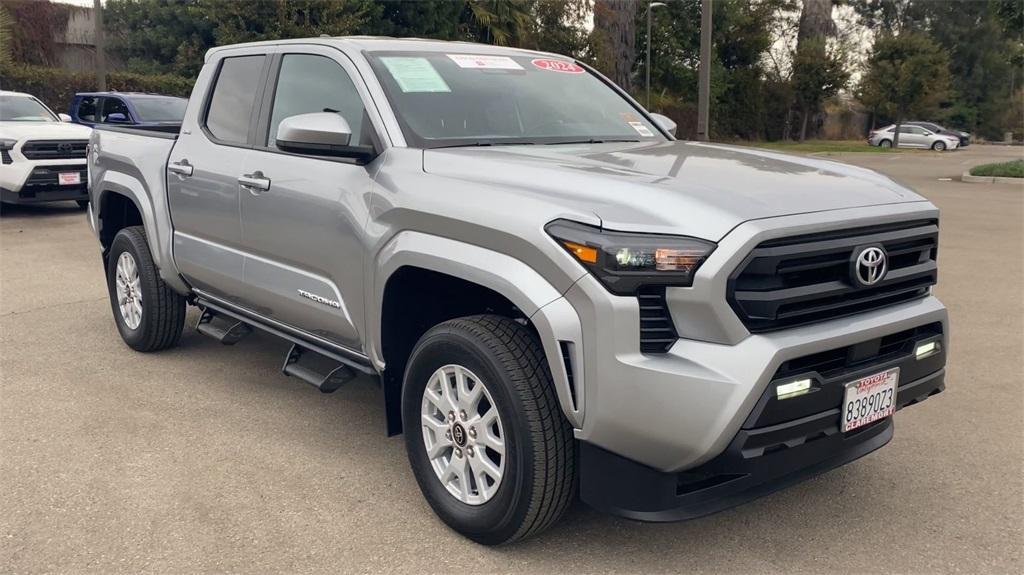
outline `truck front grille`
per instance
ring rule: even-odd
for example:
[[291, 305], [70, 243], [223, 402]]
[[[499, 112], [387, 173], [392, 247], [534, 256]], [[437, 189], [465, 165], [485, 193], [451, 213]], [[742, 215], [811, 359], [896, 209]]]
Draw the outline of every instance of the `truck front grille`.
[[[937, 279], [937, 253], [938, 223], [934, 220], [915, 221], [797, 236], [767, 241], [757, 246], [729, 279], [727, 299], [741, 320], [752, 333], [764, 332], [837, 318], [911, 300], [927, 295]], [[883, 279], [871, 287], [859, 287], [851, 275], [851, 261], [861, 247], [881, 245], [888, 256], [888, 269]]]
[[640, 348], [642, 353], [665, 353], [678, 338], [673, 322], [666, 303], [664, 286], [644, 286], [639, 289], [637, 294], [640, 310]]
[[86, 158], [86, 152], [87, 140], [45, 140], [43, 141], [29, 141], [24, 144], [21, 149], [21, 153], [30, 160], [73, 159]]

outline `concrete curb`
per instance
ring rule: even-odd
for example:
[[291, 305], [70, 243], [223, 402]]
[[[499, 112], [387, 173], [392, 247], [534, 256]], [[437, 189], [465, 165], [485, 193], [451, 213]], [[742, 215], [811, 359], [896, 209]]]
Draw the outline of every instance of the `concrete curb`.
[[962, 182], [973, 183], [993, 183], [1024, 184], [1024, 178], [1006, 177], [976, 176], [971, 175], [968, 170], [962, 173]]

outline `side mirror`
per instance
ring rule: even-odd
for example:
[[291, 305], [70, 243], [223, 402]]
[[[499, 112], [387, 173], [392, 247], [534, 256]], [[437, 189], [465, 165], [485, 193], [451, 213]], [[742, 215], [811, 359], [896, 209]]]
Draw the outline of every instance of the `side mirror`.
[[925, 136], [929, 136], [933, 135], [933, 133], [929, 131], [925, 130], [924, 133]]
[[350, 145], [352, 133], [349, 124], [338, 112], [319, 112], [295, 115], [282, 120], [278, 127], [275, 143], [280, 150], [297, 153], [365, 159], [369, 159], [374, 154], [371, 147]]
[[107, 115], [106, 122], [111, 123], [129, 123], [127, 116], [123, 113], [116, 112]]
[[676, 135], [677, 125], [673, 120], [661, 114], [655, 113], [651, 113], [650, 116], [659, 127], [670, 134], [674, 137]]
[[69, 115], [65, 113], [59, 113], [58, 116], [61, 122], [72, 122], [72, 117]]

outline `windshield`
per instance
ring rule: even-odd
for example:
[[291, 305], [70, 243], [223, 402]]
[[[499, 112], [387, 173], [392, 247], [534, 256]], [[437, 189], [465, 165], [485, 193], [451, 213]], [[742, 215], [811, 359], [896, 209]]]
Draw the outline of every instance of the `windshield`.
[[409, 145], [424, 148], [476, 145], [527, 144], [621, 141], [664, 141], [665, 137], [633, 106], [598, 78], [569, 60], [520, 56], [505, 56], [426, 52], [372, 52], [368, 58], [398, 118]]
[[146, 97], [131, 97], [130, 99], [135, 108], [139, 121], [148, 122], [182, 122], [187, 104], [187, 99], [172, 97], [144, 96]]
[[27, 96], [11, 96], [5, 95], [0, 97], [0, 121], [50, 122], [57, 122], [60, 120], [52, 114], [43, 104], [34, 98]]

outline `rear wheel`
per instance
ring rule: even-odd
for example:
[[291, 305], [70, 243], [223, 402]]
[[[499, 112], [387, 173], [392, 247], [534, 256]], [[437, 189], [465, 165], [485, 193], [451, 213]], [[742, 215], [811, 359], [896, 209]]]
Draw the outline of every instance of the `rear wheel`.
[[116, 324], [123, 340], [133, 349], [145, 352], [161, 350], [174, 346], [180, 340], [185, 318], [185, 298], [172, 290], [163, 282], [152, 259], [144, 231], [140, 225], [120, 230], [113, 240], [109, 254], [107, 269], [108, 291]]
[[880, 141], [879, 146], [883, 148], [891, 148], [892, 146], [892, 141], [887, 139], [885, 139]]
[[435, 512], [449, 527], [482, 544], [495, 545], [516, 541], [552, 526], [568, 507], [575, 494], [575, 455], [571, 427], [562, 415], [542, 349], [534, 334], [513, 320], [499, 316], [483, 315], [453, 320], [437, 325], [422, 337], [411, 354], [403, 388], [402, 409], [408, 457], [420, 489]]
[[946, 149], [946, 145], [944, 142], [940, 141], [936, 141], [931, 145], [932, 150], [939, 151], [943, 151]]

